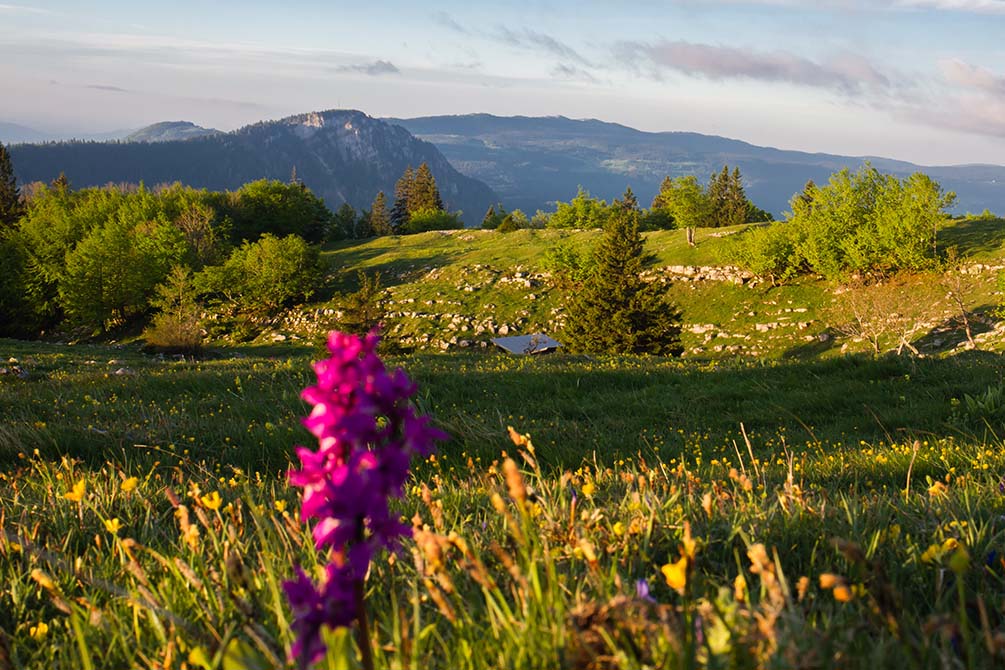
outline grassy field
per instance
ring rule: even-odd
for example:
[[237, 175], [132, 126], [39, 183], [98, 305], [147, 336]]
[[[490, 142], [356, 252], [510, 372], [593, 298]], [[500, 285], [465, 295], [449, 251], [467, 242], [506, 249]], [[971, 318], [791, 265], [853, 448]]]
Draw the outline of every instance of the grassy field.
[[[762, 362], [570, 357], [521, 358], [471, 352], [396, 359], [421, 386], [417, 401], [453, 438], [417, 469], [400, 511], [417, 524], [416, 538], [399, 556], [374, 563], [367, 584], [377, 668], [729, 668], [990, 667], [1005, 660], [1005, 498], [1000, 489], [1005, 466], [1005, 388], [1000, 355], [982, 352], [927, 359], [850, 357]], [[296, 517], [297, 495], [284, 481], [294, 443], [310, 443], [298, 420], [305, 410], [298, 391], [310, 381], [311, 350], [288, 345], [221, 350], [203, 361], [159, 360], [129, 348], [32, 344], [0, 342], [4, 365], [27, 375], [0, 375], [0, 514], [0, 667], [29, 668], [265, 668], [288, 663], [290, 612], [278, 587], [297, 563], [309, 570], [319, 563]], [[344, 632], [331, 634], [327, 669], [360, 667], [354, 639]], [[508, 452], [522, 467], [522, 482], [505, 477], [502, 463]], [[506, 427], [531, 435], [533, 446], [511, 442]]]
[[[399, 510], [415, 531], [400, 553], [375, 560], [365, 584], [376, 668], [568, 668], [987, 668], [1005, 665], [1005, 380], [993, 269], [962, 275], [930, 273], [889, 279], [861, 293], [810, 278], [779, 287], [757, 282], [676, 281], [671, 289], [684, 314], [685, 359], [571, 356], [513, 357], [479, 346], [502, 324], [514, 331], [552, 330], [563, 309], [563, 289], [543, 274], [545, 251], [561, 243], [586, 251], [599, 235], [558, 231], [457, 231], [347, 243], [327, 251], [337, 291], [352, 289], [355, 269], [382, 273], [400, 336], [431, 334], [417, 353], [390, 359], [420, 384], [415, 404], [451, 436], [435, 457], [416, 465]], [[295, 444], [311, 444], [299, 391], [312, 381], [310, 336], [271, 332], [252, 345], [213, 348], [199, 361], [145, 355], [135, 346], [0, 342], [0, 668], [202, 668], [234, 670], [291, 666], [291, 611], [280, 587], [298, 565], [315, 574], [322, 565], [297, 514], [298, 494], [286, 481]], [[721, 265], [728, 238], [700, 234], [695, 248], [675, 231], [648, 234], [654, 265]], [[958, 246], [970, 263], [1001, 265], [1002, 221], [957, 221], [940, 232], [940, 244]], [[868, 335], [847, 332], [856, 311], [897, 321], [877, 337], [884, 352], [907, 340], [926, 356], [871, 356]], [[363, 668], [360, 641], [344, 629], [330, 632], [324, 669]], [[960, 291], [981, 346], [964, 351], [958, 312], [946, 295]]]

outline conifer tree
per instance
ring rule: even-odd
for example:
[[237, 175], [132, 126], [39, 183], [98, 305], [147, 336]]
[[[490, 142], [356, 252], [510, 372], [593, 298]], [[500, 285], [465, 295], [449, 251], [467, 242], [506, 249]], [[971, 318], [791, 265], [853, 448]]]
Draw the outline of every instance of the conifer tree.
[[730, 215], [731, 180], [728, 166], [724, 165], [720, 172], [711, 176], [706, 192], [708, 203], [708, 222], [711, 227], [720, 227], [729, 225]]
[[427, 163], [423, 162], [414, 175], [412, 190], [410, 194], [408, 212], [412, 213], [422, 210], [428, 210], [441, 211], [445, 209], [433, 175]]
[[639, 212], [639, 207], [638, 200], [629, 185], [625, 191], [620, 200], [615, 200], [614, 205], [628, 212], [634, 211]]
[[387, 206], [386, 197], [383, 191], [379, 191], [372, 204], [369, 220], [370, 227], [374, 235], [379, 236], [390, 235], [394, 232], [391, 222], [391, 217], [387, 210]]
[[71, 187], [70, 181], [65, 174], [66, 173], [61, 171], [57, 178], [50, 183], [51, 187], [63, 193], [70, 191]]
[[0, 236], [15, 226], [23, 213], [23, 209], [10, 155], [5, 146], [0, 142]]
[[661, 183], [659, 191], [651, 203], [651, 208], [656, 209], [670, 211], [670, 201], [674, 188], [674, 183], [672, 178], [668, 174]]
[[614, 354], [643, 353], [662, 355], [680, 355], [683, 350], [680, 343], [681, 314], [668, 298], [665, 285], [657, 281], [647, 282], [642, 278], [644, 255], [644, 241], [639, 232], [639, 212], [616, 208], [604, 238], [595, 253], [595, 269], [571, 301], [565, 335], [568, 344], [573, 351]]
[[725, 225], [731, 226], [743, 224], [747, 221], [748, 207], [748, 200], [746, 196], [740, 171], [738, 167], [734, 167], [733, 173], [729, 176], [727, 189]]
[[410, 214], [413, 210], [412, 203], [412, 197], [415, 178], [413, 168], [409, 166], [395, 185], [395, 201], [390, 216], [390, 222], [393, 229], [396, 230], [408, 224]]

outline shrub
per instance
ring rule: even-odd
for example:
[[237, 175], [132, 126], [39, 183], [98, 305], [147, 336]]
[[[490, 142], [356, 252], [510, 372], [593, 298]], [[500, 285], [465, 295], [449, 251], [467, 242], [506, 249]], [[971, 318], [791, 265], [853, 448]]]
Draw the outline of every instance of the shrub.
[[200, 309], [196, 299], [196, 291], [191, 271], [183, 266], [175, 265], [164, 282], [156, 287], [154, 296], [150, 302], [151, 306], [159, 310], [143, 334], [148, 344], [156, 348], [177, 353], [196, 353], [202, 349], [202, 330], [199, 317]]
[[244, 185], [230, 196], [230, 205], [235, 241], [254, 240], [267, 233], [277, 236], [297, 235], [313, 243], [322, 241], [331, 224], [332, 215], [323, 202], [301, 183], [286, 183], [276, 180], [262, 180]]
[[593, 271], [596, 266], [591, 253], [579, 251], [571, 245], [564, 243], [560, 243], [545, 252], [544, 259], [544, 267], [555, 275], [564, 280], [577, 283], [585, 281]]
[[402, 234], [411, 234], [439, 230], [448, 230], [459, 229], [463, 227], [458, 213], [450, 213], [443, 210], [427, 209], [422, 209], [412, 212], [407, 223], [403, 224], [398, 232]]
[[318, 248], [309, 244], [301, 237], [292, 234], [281, 239], [268, 233], [255, 242], [246, 242], [232, 253], [223, 265], [208, 267], [197, 277], [197, 284], [204, 292], [217, 294], [233, 304], [239, 311], [259, 316], [271, 315], [284, 307], [306, 299], [312, 295], [324, 275]]

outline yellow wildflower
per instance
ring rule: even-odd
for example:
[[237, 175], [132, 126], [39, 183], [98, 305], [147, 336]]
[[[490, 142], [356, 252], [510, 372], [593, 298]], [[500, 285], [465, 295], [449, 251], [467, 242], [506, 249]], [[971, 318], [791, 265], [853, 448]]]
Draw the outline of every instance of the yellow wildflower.
[[661, 569], [668, 585], [682, 594], [687, 582], [687, 568], [688, 560], [686, 556], [682, 556], [678, 561], [664, 565]]
[[844, 584], [839, 585], [834, 587], [833, 591], [833, 595], [836, 601], [844, 603], [850, 601], [854, 598], [854, 594], [851, 588]]
[[112, 518], [104, 521], [104, 525], [107, 531], [115, 536], [122, 527], [119, 518]]
[[222, 499], [218, 491], [214, 491], [209, 494], [200, 497], [199, 499], [203, 506], [210, 510], [215, 511], [219, 509], [222, 504]]
[[128, 493], [136, 489], [138, 485], [139, 481], [137, 477], [129, 477], [123, 481], [121, 485], [121, 489], [123, 492]]
[[596, 489], [595, 484], [591, 482], [586, 482], [582, 487], [582, 491], [585, 496], [590, 497], [594, 495]]
[[275, 510], [280, 513], [285, 513], [287, 505], [286, 501], [282, 500], [274, 500], [274, 506]]
[[948, 489], [945, 484], [940, 481], [936, 481], [928, 488], [928, 492], [931, 497], [938, 497], [946, 495], [948, 493]]
[[31, 626], [29, 630], [30, 636], [33, 639], [38, 641], [42, 640], [46, 637], [49, 627], [45, 622], [40, 622], [35, 626]]
[[189, 546], [193, 550], [198, 550], [200, 534], [198, 527], [193, 524], [189, 524], [182, 534], [182, 538]]
[[86, 491], [86, 481], [82, 479], [75, 484], [70, 492], [65, 493], [63, 496], [64, 499], [74, 502], [80, 502], [84, 498]]
[[821, 588], [826, 589], [830, 589], [834, 588], [842, 581], [841, 577], [832, 573], [824, 573], [819, 576], [819, 583]]

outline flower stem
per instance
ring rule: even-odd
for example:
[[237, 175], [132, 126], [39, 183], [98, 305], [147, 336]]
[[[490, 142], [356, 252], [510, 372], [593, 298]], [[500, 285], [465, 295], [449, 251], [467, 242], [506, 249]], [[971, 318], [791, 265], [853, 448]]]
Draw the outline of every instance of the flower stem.
[[365, 591], [363, 582], [361, 580], [356, 582], [355, 591], [355, 595], [358, 615], [357, 620], [358, 625], [357, 632], [357, 642], [360, 649], [362, 659], [362, 665], [365, 670], [374, 670], [374, 661], [368, 623], [368, 619], [365, 602]]

